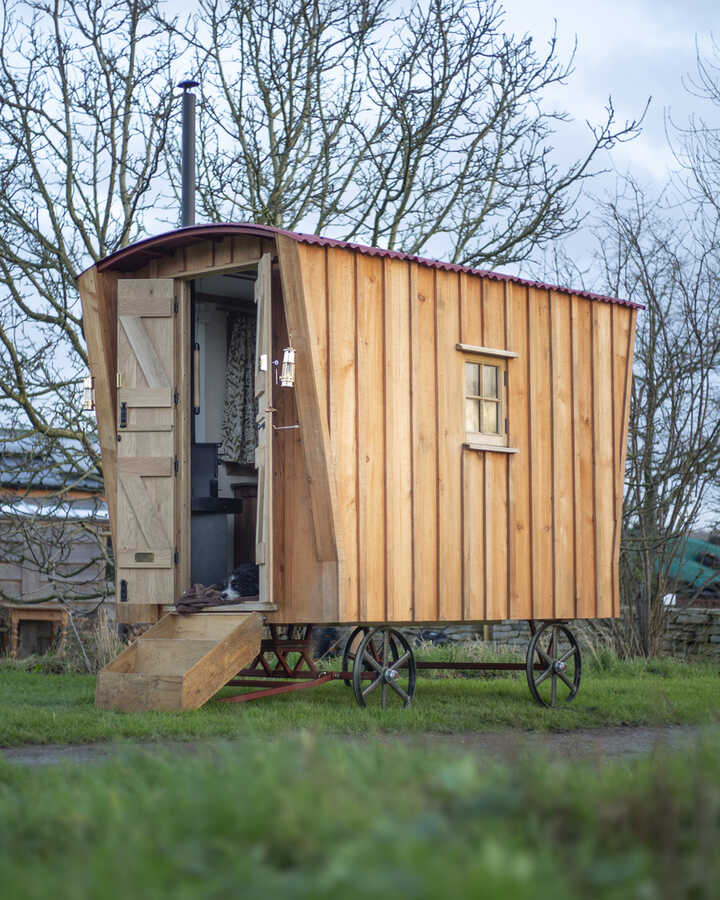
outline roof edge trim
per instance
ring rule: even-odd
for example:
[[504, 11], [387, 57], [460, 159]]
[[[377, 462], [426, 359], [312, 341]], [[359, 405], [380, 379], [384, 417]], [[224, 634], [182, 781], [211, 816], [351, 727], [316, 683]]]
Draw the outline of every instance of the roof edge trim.
[[163, 248], [169, 251], [195, 242], [199, 239], [218, 240], [228, 236], [237, 235], [271, 238], [277, 235], [282, 235], [304, 244], [335, 247], [354, 251], [370, 256], [402, 260], [444, 271], [470, 274], [499, 281], [513, 283], [542, 290], [574, 295], [593, 300], [615, 304], [637, 309], [645, 309], [642, 304], [623, 299], [522, 278], [517, 276], [421, 257], [416, 255], [359, 244], [321, 236], [289, 231], [272, 226], [249, 223], [210, 223], [183, 227], [159, 235], [148, 237], [116, 251], [96, 263], [97, 271], [122, 271], [129, 272], [140, 268], [152, 259]]

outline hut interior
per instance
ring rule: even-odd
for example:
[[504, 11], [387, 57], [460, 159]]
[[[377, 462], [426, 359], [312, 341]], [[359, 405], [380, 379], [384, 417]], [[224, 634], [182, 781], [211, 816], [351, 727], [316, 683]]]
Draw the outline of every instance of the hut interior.
[[257, 440], [254, 364], [256, 337], [256, 309], [253, 297], [256, 272], [247, 271], [204, 277], [191, 282], [191, 302], [193, 387], [190, 454], [191, 506], [191, 583], [221, 584], [237, 566], [255, 563], [257, 480], [254, 457]]

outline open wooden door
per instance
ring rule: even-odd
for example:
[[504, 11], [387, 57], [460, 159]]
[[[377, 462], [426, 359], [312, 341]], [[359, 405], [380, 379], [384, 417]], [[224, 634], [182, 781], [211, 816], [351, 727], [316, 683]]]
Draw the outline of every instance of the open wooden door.
[[272, 474], [273, 416], [272, 391], [273, 385], [271, 279], [271, 254], [264, 254], [259, 262], [255, 291], [255, 300], [257, 308], [255, 394], [257, 406], [257, 429], [258, 439], [255, 455], [255, 465], [258, 475], [257, 518], [256, 531], [256, 560], [259, 570], [259, 600], [263, 603], [273, 604], [273, 592], [272, 575], [273, 570], [272, 513]]
[[118, 284], [118, 348], [117, 363], [118, 403], [117, 464], [118, 472], [116, 572], [118, 622], [156, 622], [160, 605], [175, 602], [175, 470], [176, 444], [174, 402], [174, 283], [172, 279], [119, 279]]

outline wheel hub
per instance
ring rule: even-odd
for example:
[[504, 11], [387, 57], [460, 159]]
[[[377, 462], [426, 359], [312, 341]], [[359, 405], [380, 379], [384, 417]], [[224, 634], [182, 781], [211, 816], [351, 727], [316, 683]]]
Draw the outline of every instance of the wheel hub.
[[383, 677], [386, 682], [390, 683], [398, 680], [399, 676], [399, 672], [393, 668], [387, 668], [383, 673]]
[[557, 661], [553, 663], [553, 668], [556, 673], [564, 673], [567, 668], [566, 662], [562, 661]]

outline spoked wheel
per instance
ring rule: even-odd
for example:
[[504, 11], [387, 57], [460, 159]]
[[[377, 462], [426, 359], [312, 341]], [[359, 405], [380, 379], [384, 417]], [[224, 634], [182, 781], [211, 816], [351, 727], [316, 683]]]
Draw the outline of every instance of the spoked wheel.
[[[342, 671], [346, 672], [354, 669], [354, 664], [359, 647], [363, 639], [371, 629], [367, 626], [363, 625], [357, 627], [351, 632], [346, 641], [343, 652], [342, 661]], [[374, 642], [369, 648], [370, 652], [374, 654], [376, 661], [380, 663], [381, 649], [378, 642]], [[395, 659], [399, 656], [396, 643], [391, 637], [391, 649], [395, 654]], [[344, 683], [346, 687], [350, 688], [353, 683], [349, 680], [345, 680]]]
[[581, 679], [581, 653], [576, 639], [568, 627], [562, 624], [544, 623], [534, 634], [529, 644], [526, 661], [526, 673], [531, 694], [538, 704], [548, 707], [555, 707], [572, 701], [578, 692]]
[[384, 710], [389, 701], [400, 702], [405, 709], [410, 706], [415, 692], [416, 684], [416, 666], [413, 652], [405, 636], [400, 632], [390, 628], [377, 628], [369, 631], [364, 637], [358, 648], [353, 665], [353, 688], [357, 702], [362, 708], [372, 702], [379, 703]]

